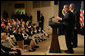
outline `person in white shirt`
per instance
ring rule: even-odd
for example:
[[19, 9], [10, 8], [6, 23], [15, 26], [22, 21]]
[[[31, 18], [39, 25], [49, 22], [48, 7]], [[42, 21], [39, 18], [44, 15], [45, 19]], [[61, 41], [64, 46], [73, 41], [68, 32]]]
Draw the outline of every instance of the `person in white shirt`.
[[24, 39], [24, 44], [26, 44], [31, 45], [27, 47], [29, 48], [30, 46], [30, 51], [29, 49], [30, 52], [35, 51], [34, 46], [35, 44], [33, 40], [31, 39], [29, 39], [29, 35], [25, 32], [25, 29], [22, 30], [22, 35]]

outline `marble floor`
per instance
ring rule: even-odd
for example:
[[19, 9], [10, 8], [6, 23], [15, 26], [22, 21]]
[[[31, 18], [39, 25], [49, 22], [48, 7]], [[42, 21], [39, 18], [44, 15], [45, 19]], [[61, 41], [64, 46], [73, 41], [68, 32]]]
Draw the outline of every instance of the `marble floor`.
[[50, 46], [52, 37], [52, 35], [50, 35], [50, 37], [45, 41], [41, 42], [38, 44], [39, 46], [38, 50], [37, 48], [36, 51], [32, 52], [29, 52], [25, 51], [24, 50], [23, 55], [84, 55], [84, 36], [79, 34], [78, 35], [78, 47], [77, 48], [73, 48], [74, 52], [74, 54], [68, 54], [64, 52], [64, 50], [68, 50], [67, 49], [65, 41], [65, 36], [63, 35], [57, 37], [59, 37], [59, 41], [61, 52], [62, 53], [49, 53]]

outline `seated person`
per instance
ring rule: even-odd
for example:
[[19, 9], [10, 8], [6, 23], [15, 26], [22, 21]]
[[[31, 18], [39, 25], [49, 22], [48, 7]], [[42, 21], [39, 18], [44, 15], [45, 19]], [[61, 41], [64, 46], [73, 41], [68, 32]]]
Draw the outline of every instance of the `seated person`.
[[[2, 32], [5, 32], [5, 26], [6, 28], [5, 24], [1, 24], [1, 28]], [[3, 21], [3, 23], [4, 23], [4, 22]]]
[[5, 31], [7, 33], [9, 33], [10, 30], [9, 30], [8, 26], [6, 26]]
[[14, 35], [16, 32], [16, 30], [14, 26], [13, 25], [11, 34]]
[[9, 24], [6, 26], [8, 26], [8, 30], [11, 31], [12, 29], [11, 23], [7, 23]]
[[22, 41], [24, 39], [21, 32], [21, 28], [18, 28], [16, 31], [15, 35], [16, 41]]
[[[29, 32], [28, 28], [26, 28], [25, 32], [29, 35], [29, 39], [32, 39], [32, 37]], [[36, 48], [40, 47], [38, 46], [36, 41], [35, 40], [34, 38], [33, 40], [35, 44], [35, 48]]]
[[[23, 28], [22, 33], [24, 40], [24, 44], [26, 44], [30, 45], [30, 50], [28, 51], [34, 51], [35, 50], [34, 47], [35, 44], [33, 40], [31, 39], [29, 39], [29, 35], [25, 32], [25, 28], [24, 30]], [[28, 46], [28, 48], [29, 48], [29, 47]]]
[[48, 39], [46, 38], [49, 37], [47, 33], [43, 30], [42, 30], [40, 26], [37, 31], [39, 35], [39, 37], [40, 35], [42, 39], [44, 40]]
[[22, 21], [22, 25], [26, 26], [25, 25], [25, 21]]
[[25, 29], [25, 27], [23, 23], [21, 29], [21, 30]]
[[29, 29], [27, 28], [26, 27], [25, 31], [29, 36], [30, 34], [29, 33]]
[[39, 38], [43, 41], [44, 40], [43, 35], [41, 28], [40, 26], [39, 29], [37, 31]]
[[22, 49], [18, 48], [13, 47], [15, 48], [8, 48], [4, 46], [1, 44], [1, 56], [6, 55], [22, 55]]
[[29, 37], [30, 35], [34, 41], [37, 42], [37, 38], [34, 37], [37, 36], [33, 33], [33, 29], [32, 27], [30, 32], [29, 30], [29, 35], [30, 33]]
[[[7, 47], [11, 47], [9, 48], [14, 47], [15, 43], [14, 42], [10, 37], [5, 34], [7, 33], [5, 33], [1, 35], [1, 41], [2, 45], [6, 46]], [[4, 39], [4, 43], [3, 41]]]
[[34, 29], [33, 32], [33, 36], [37, 41], [38, 43], [40, 40], [40, 38], [38, 37], [40, 37], [38, 33], [37, 34], [37, 30], [35, 26], [33, 29]]
[[26, 28], [30, 27], [29, 26], [29, 24], [27, 20], [25, 27]]
[[21, 26], [17, 25], [16, 25], [16, 30]]
[[[8, 47], [7, 48], [4, 44], [3, 46], [3, 43], [1, 43], [1, 55], [22, 55], [22, 49], [18, 48], [17, 49], [14, 45], [12, 48]], [[1, 40], [5, 40], [7, 37], [5, 33], [3, 34], [2, 32], [1, 36]], [[7, 42], [6, 43], [7, 45]], [[10, 44], [11, 46], [11, 43]]]

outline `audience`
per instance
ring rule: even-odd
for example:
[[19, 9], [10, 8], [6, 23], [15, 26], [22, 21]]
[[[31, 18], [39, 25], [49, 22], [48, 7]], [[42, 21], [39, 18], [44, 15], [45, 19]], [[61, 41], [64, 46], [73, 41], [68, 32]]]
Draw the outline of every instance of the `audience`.
[[[1, 33], [6, 33], [6, 34], [8, 38], [9, 42], [11, 42], [10, 45], [12, 45], [14, 47], [18, 45], [17, 43], [18, 42], [13, 42], [13, 39], [10, 38], [10, 35], [14, 35], [14, 36], [16, 40], [17, 41], [24, 41], [24, 46], [25, 44], [28, 45], [29, 52], [32, 52], [36, 50], [36, 48], [39, 48], [38, 44], [37, 46], [38, 43], [47, 39], [48, 35], [45, 31], [41, 29], [42, 28], [37, 25], [32, 23], [32, 16], [31, 19], [30, 17], [31, 21], [30, 20], [24, 21], [23, 18], [19, 17], [22, 19], [17, 18], [15, 19], [11, 18], [13, 19], [10, 19], [6, 18], [8, 19], [3, 19], [2, 17], [1, 22]], [[13, 52], [13, 54], [16, 54], [18, 52]], [[5, 51], [8, 52], [10, 53], [10, 51]], [[2, 44], [3, 44], [3, 43], [2, 42]]]

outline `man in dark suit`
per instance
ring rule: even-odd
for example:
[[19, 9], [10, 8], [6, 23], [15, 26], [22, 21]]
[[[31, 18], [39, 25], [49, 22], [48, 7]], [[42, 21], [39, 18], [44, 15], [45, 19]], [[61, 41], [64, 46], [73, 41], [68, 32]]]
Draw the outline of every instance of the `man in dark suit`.
[[61, 20], [62, 25], [63, 24], [65, 32], [65, 36], [67, 48], [69, 50], [64, 51], [67, 53], [74, 53], [71, 42], [72, 38], [72, 33], [74, 26], [74, 22], [75, 22], [74, 18], [75, 18], [72, 12], [70, 11], [69, 10], [69, 6], [68, 5], [64, 5], [64, 7], [65, 15], [63, 19], [57, 16], [56, 18], [57, 20]]
[[24, 39], [22, 35], [21, 28], [18, 28], [17, 30], [17, 34], [15, 34], [16, 41], [23, 41]]
[[72, 43], [73, 41], [73, 46], [74, 48], [77, 47], [78, 44], [76, 43], [78, 43], [77, 34], [80, 27], [79, 19], [80, 15], [79, 15], [78, 11], [75, 10], [75, 6], [72, 2], [72, 4], [70, 4], [70, 10], [75, 16], [75, 26], [73, 32], [73, 37], [72, 41], [73, 39]]
[[39, 24], [39, 28], [40, 26], [43, 31], [44, 20], [44, 17], [41, 13], [40, 15]]

